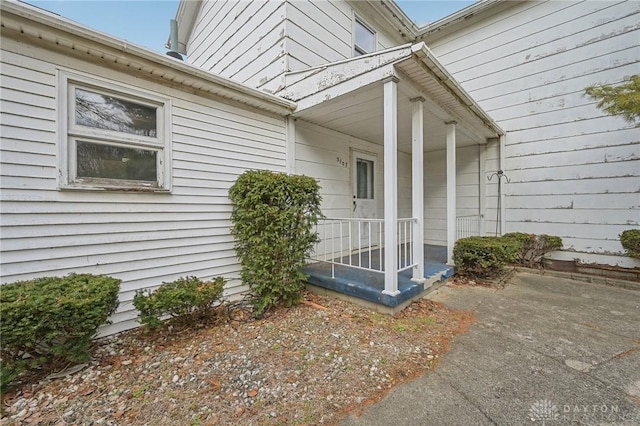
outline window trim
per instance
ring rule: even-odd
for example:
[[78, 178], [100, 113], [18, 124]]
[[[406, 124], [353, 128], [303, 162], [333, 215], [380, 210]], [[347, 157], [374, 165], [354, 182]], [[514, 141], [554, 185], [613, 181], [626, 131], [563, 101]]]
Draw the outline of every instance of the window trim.
[[[354, 13], [353, 18], [353, 41], [353, 53], [354, 57], [364, 55], [375, 52], [377, 44], [377, 33], [370, 24], [358, 15]], [[366, 29], [372, 34], [373, 38], [373, 46], [374, 48], [372, 52], [368, 52], [363, 48], [357, 44], [356, 33], [357, 26], [358, 24], [362, 25]]]
[[[137, 192], [172, 192], [171, 131], [171, 100], [138, 88], [96, 77], [58, 69], [58, 134], [56, 138], [59, 142], [58, 147], [59, 166], [58, 175], [58, 187], [62, 190], [120, 191]], [[156, 137], [142, 136], [109, 130], [80, 126], [75, 123], [75, 87], [156, 108]], [[94, 143], [158, 151], [156, 169], [157, 181], [152, 185], [147, 181], [141, 181], [101, 178], [77, 178], [76, 144], [78, 140]]]

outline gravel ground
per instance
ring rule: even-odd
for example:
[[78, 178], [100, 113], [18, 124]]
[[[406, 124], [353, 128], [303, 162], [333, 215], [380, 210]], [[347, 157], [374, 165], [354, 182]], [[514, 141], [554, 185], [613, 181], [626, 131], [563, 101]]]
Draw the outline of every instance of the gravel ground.
[[340, 300], [308, 294], [303, 304], [289, 309], [278, 309], [259, 320], [234, 321], [184, 328], [168, 326], [156, 332], [139, 329], [99, 340], [94, 347], [91, 360], [84, 369], [61, 378], [20, 383], [4, 395], [2, 425], [76, 425], [223, 425], [334, 424], [347, 413], [358, 410], [382, 397], [390, 388], [429, 370], [446, 351], [454, 334], [464, 331], [473, 321], [471, 314], [454, 311], [426, 299], [416, 302], [395, 317], [386, 316]]

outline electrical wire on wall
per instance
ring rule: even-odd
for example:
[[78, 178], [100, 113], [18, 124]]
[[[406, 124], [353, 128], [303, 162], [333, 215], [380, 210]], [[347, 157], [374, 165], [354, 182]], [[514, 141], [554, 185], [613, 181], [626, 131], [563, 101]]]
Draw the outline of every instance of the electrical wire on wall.
[[503, 177], [507, 183], [511, 183], [509, 177], [505, 174], [503, 170], [499, 170], [487, 177], [488, 181], [492, 181], [493, 177], [497, 177], [498, 181], [498, 198], [497, 203], [496, 224], [496, 228], [495, 235], [498, 236], [498, 227], [500, 222], [499, 217], [500, 219], [501, 205], [501, 197], [502, 191], [501, 187]]

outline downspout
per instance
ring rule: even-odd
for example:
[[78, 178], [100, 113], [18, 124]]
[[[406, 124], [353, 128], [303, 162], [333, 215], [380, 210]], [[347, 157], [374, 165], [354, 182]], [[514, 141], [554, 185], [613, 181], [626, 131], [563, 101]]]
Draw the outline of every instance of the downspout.
[[[505, 233], [506, 212], [505, 211], [505, 197], [504, 190], [501, 190], [499, 195], [500, 199], [500, 235], [504, 235]], [[505, 171], [505, 163], [504, 159], [505, 155], [505, 135], [501, 134], [499, 137], [499, 167], [500, 171]], [[498, 178], [501, 179], [500, 175]]]

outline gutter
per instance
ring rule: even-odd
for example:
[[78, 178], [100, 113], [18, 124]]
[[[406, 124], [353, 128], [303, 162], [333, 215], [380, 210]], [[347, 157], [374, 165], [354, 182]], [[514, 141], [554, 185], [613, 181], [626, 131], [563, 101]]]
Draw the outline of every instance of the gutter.
[[499, 3], [504, 3], [504, 0], [481, 0], [469, 6], [434, 22], [420, 26], [417, 30], [416, 39], [418, 39], [435, 32], [440, 31], [447, 27], [454, 25], [498, 4]]
[[433, 53], [423, 41], [412, 46], [411, 50], [414, 56], [421, 60], [429, 69], [433, 71], [435, 75], [446, 88], [463, 104], [470, 110], [489, 128], [499, 136], [505, 135], [505, 132], [477, 103], [459, 84], [454, 78], [436, 58]]
[[[172, 58], [101, 32], [90, 29], [75, 22], [48, 12], [44, 12], [35, 7], [8, 0], [0, 0], [1, 15], [3, 31], [8, 28], [29, 34], [25, 29], [30, 25], [38, 24], [48, 31], [55, 37], [61, 34], [73, 38], [80, 38], [97, 44], [104, 48], [112, 49], [137, 59], [146, 61], [153, 67], [168, 68], [187, 76], [180, 84], [196, 89], [193, 84], [186, 84], [187, 81], [197, 79], [220, 88], [210, 92], [225, 97], [235, 99], [246, 104], [270, 111], [277, 110], [284, 115], [289, 114], [296, 109], [296, 103], [244, 85], [197, 68]], [[16, 24], [12, 27], [3, 28], [10, 24], [12, 19]], [[38, 33], [39, 39], [46, 40]], [[37, 33], [42, 28], [34, 28]]]

